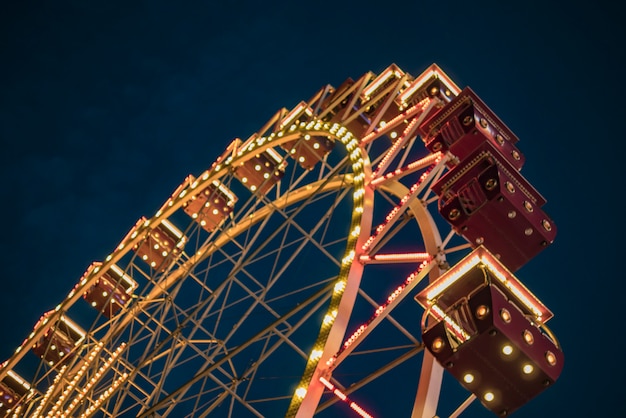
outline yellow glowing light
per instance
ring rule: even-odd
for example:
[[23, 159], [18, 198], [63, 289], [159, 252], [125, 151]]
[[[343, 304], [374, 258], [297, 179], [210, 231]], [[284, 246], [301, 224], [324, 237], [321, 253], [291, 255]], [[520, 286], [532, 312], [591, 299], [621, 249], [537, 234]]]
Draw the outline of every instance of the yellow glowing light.
[[474, 380], [474, 375], [470, 373], [468, 373], [464, 375], [463, 380], [468, 384], [473, 382]]
[[512, 346], [507, 344], [508, 345], [503, 346], [502, 350], [503, 354], [507, 355], [511, 355], [513, 351], [513, 347]]
[[319, 360], [321, 357], [324, 351], [320, 350], [315, 349], [317, 350], [312, 350], [312, 351], [310, 355], [310, 360]]
[[435, 339], [432, 344], [432, 349], [434, 352], [438, 352], [441, 351], [445, 344], [445, 343], [442, 338], [439, 338], [439, 337]]
[[533, 372], [534, 368], [531, 364], [525, 364], [522, 369], [524, 374], [531, 374]]
[[523, 337], [526, 343], [530, 345], [533, 344], [534, 340], [534, 338], [533, 334], [529, 331], [528, 330], [524, 330], [523, 335]]
[[503, 308], [500, 311], [500, 315], [502, 319], [505, 323], [510, 323], [511, 319], [511, 315], [509, 311], [507, 309]]
[[354, 260], [355, 252], [356, 251], [352, 250], [342, 259], [342, 264], [349, 264]]
[[303, 387], [298, 387], [295, 392], [298, 397], [303, 398], [304, 398], [307, 392], [307, 389]]
[[337, 293], [342, 292], [345, 288], [346, 284], [345, 280], [340, 280], [342, 281], [337, 282], [334, 287], [334, 292]]
[[476, 310], [476, 317], [479, 319], [484, 319], [489, 313], [489, 309], [488, 307], [484, 305], [480, 305]]
[[490, 402], [494, 400], [495, 399], [495, 395], [491, 392], [486, 392], [483, 397], [486, 400], [484, 401]]

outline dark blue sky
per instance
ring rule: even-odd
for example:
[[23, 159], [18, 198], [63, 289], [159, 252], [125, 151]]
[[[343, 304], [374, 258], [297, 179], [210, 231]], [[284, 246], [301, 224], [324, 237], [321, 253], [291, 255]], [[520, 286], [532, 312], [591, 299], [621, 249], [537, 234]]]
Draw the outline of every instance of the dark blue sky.
[[[556, 242], [516, 274], [556, 314], [550, 325], [564, 348], [567, 363], [558, 383], [515, 416], [626, 416], [619, 382], [626, 369], [617, 355], [626, 342], [622, 329], [622, 302], [625, 276], [620, 265], [624, 230], [620, 207], [624, 176], [623, 149], [625, 32], [623, 13], [606, 2], [517, 2], [503, 6], [495, 2], [379, 2], [365, 1], [274, 2], [233, 1], [228, 6], [195, 1], [175, 5], [164, 1], [86, 3], [75, 1], [38, 3], [27, 1], [3, 6], [0, 15], [0, 175], [4, 220], [0, 258], [2, 269], [0, 361], [8, 357], [43, 312], [57, 305], [91, 262], [105, 257], [140, 216], [153, 213], [187, 174], [203, 172], [234, 137], [247, 138], [281, 107], [291, 108], [329, 82], [336, 86], [349, 76], [355, 78], [369, 70], [379, 72], [392, 63], [415, 76], [436, 61], [460, 87], [469, 85], [521, 139], [518, 145], [527, 158], [522, 174], [548, 199], [545, 209], [558, 225]], [[489, 416], [478, 408], [473, 416]]]

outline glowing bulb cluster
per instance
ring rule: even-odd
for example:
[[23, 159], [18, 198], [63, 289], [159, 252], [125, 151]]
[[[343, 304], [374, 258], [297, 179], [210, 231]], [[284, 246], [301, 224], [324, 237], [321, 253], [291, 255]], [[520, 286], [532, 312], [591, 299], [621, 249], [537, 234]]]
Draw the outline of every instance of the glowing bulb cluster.
[[[63, 413], [63, 416], [71, 416], [73, 411], [77, 407], [92, 388], [104, 375], [108, 371], [119, 355], [123, 352], [126, 347], [126, 342], [117, 347], [92, 376], [87, 383], [78, 390], [77, 396], [74, 397]], [[79, 380], [85, 372], [90, 363], [94, 360], [97, 354], [102, 348], [100, 343], [89, 355], [81, 367], [79, 376], [75, 377], [75, 379]], [[118, 387], [120, 383], [115, 384], [115, 382], [107, 391], [111, 389], [111, 392]], [[90, 406], [96, 405], [97, 401]], [[110, 392], [106, 397], [110, 396]], [[106, 392], [101, 395], [101, 398]]]
[[66, 370], [66, 366], [64, 364], [54, 378], [53, 383], [49, 386], [40, 402], [38, 406], [35, 410], [32, 418], [39, 418], [44, 407], [47, 403], [51, 395], [54, 391], [59, 381]]

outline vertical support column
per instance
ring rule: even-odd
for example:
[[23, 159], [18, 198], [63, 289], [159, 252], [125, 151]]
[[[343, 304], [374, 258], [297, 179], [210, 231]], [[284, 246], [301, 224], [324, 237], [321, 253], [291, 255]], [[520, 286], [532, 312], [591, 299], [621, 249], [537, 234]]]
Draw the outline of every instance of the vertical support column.
[[435, 417], [440, 393], [443, 375], [443, 367], [438, 364], [433, 356], [428, 350], [424, 350], [421, 370], [417, 393], [412, 413], [411, 418], [431, 418]]

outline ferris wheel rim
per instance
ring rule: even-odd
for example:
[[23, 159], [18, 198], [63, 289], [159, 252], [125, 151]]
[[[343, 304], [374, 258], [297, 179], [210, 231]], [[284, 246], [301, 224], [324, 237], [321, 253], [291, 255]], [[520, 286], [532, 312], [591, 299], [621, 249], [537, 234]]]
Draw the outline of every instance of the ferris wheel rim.
[[[177, 269], [169, 270], [153, 283], [150, 291], [142, 302], [146, 303], [155, 300], [173, 286], [184, 272], [219, 250], [231, 240], [265, 219], [273, 209], [281, 209], [321, 192], [342, 187], [351, 187], [355, 190], [352, 201], [353, 207], [361, 207], [361, 211], [353, 211], [346, 239], [346, 246], [341, 265], [345, 265], [346, 287], [352, 287], [352, 297], [344, 297], [343, 289], [339, 292], [335, 283], [333, 293], [339, 293], [334, 302], [331, 295], [325, 318], [332, 317], [329, 322], [331, 330], [327, 333], [320, 328], [316, 339], [323, 345], [323, 352], [312, 361], [313, 371], [305, 369], [301, 379], [305, 384], [307, 392], [314, 386], [318, 393], [324, 390], [316, 373], [319, 365], [330, 359], [338, 350], [344, 338], [364, 266], [358, 259], [359, 249], [369, 236], [359, 234], [355, 227], [365, 231], [371, 231], [374, 214], [373, 197], [378, 188], [400, 199], [409, 192], [408, 187], [393, 179], [373, 188], [371, 184], [380, 170], [373, 174], [367, 148], [372, 142], [374, 133], [372, 126], [367, 132], [367, 141], [355, 137], [340, 121], [332, 124], [313, 119], [309, 122], [287, 126], [264, 137], [254, 136], [244, 143], [239, 140], [233, 151], [224, 153], [213, 166], [179, 190], [151, 217], [140, 220], [115, 249], [98, 267], [82, 278], [79, 284], [55, 310], [52, 315], [62, 316], [81, 296], [82, 290], [94, 284], [109, 268], [117, 263], [145, 239], [153, 228], [157, 228], [192, 199], [193, 192], [233, 174], [233, 167], [244, 164], [258, 154], [309, 135], [325, 135], [337, 142], [343, 142], [352, 163], [352, 172], [330, 180], [325, 186], [323, 181], [308, 183], [288, 194], [266, 201], [259, 211], [250, 213], [250, 217], [242, 220], [221, 231], [202, 247], [197, 248]], [[409, 209], [415, 219], [428, 253], [441, 264], [445, 259], [440, 233], [425, 203], [418, 200], [411, 203]], [[123, 319], [116, 318], [105, 338], [112, 341], [125, 329], [143, 305], [136, 303], [129, 308]], [[172, 398], [168, 394], [146, 407], [142, 407], [142, 417], [160, 409], [162, 404]], [[45, 332], [44, 326], [25, 341], [25, 346]], [[344, 307], [334, 314], [335, 304], [343, 303]], [[315, 408], [307, 408], [305, 414], [314, 413]], [[336, 334], [332, 340], [328, 337], [332, 331]], [[341, 266], [338, 280], [343, 280]], [[319, 405], [319, 396], [313, 403]], [[299, 396], [296, 389], [294, 396]], [[335, 323], [342, 324], [336, 328]]]

